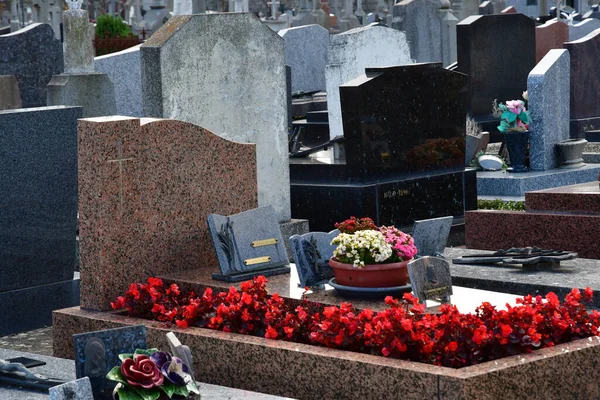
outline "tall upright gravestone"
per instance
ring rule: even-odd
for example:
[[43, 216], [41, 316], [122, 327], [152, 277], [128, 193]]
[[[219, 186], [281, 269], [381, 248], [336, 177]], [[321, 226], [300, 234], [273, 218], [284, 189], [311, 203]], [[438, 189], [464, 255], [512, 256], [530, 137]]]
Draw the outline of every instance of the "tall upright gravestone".
[[0, 36], [0, 47], [1, 51], [0, 62], [0, 75], [14, 75], [18, 82], [21, 95], [22, 106], [28, 108], [46, 106], [46, 86], [51, 79], [53, 75], [62, 73], [64, 69], [62, 42], [54, 37], [54, 31], [49, 24], [36, 23], [10, 34]]
[[126, 290], [130, 283], [143, 280], [150, 276], [198, 268], [210, 268], [214, 272], [218, 266], [207, 225], [207, 218], [210, 213], [233, 214], [257, 207], [256, 160], [255, 145], [236, 143], [223, 139], [196, 125], [180, 121], [130, 118], [126, 117], [106, 117], [79, 120], [79, 217], [81, 260], [81, 306], [87, 308], [105, 310], [110, 308], [110, 303]]
[[141, 47], [142, 91], [144, 112], [146, 116], [177, 119], [197, 124], [225, 139], [245, 143], [255, 143], [257, 152], [258, 182], [258, 202], [260, 206], [273, 205], [280, 221], [291, 219], [290, 205], [287, 125], [286, 75], [283, 40], [252, 14], [245, 13], [174, 16]]
[[79, 281], [73, 281], [75, 261], [77, 226], [77, 118], [81, 117], [82, 108], [60, 106], [0, 111], [0, 245], [0, 304], [4, 305], [0, 323], [0, 335], [34, 329], [51, 324], [51, 310], [73, 306], [79, 304]]
[[[522, 14], [498, 14], [492, 15], [471, 16], [458, 23], [457, 28], [457, 71], [466, 74], [468, 79], [467, 111], [473, 117], [480, 116], [491, 119], [493, 99], [503, 103], [509, 100], [520, 99], [527, 86], [527, 76], [536, 64], [535, 21]], [[510, 40], [506, 36], [506, 32], [510, 32]]]

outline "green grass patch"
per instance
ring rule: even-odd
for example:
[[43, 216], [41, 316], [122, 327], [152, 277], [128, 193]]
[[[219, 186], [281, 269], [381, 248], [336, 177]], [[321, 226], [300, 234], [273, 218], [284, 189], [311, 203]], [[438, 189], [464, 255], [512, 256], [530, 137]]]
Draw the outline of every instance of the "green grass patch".
[[500, 210], [521, 211], [525, 211], [525, 201], [505, 201], [500, 199], [490, 200], [484, 200], [480, 199], [477, 201], [478, 209], [483, 210]]

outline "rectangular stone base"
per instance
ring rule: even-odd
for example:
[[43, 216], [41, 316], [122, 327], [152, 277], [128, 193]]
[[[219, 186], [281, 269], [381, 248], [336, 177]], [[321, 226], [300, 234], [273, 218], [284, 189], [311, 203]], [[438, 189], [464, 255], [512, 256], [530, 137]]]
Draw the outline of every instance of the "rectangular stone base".
[[232, 275], [224, 275], [217, 273], [212, 274], [212, 278], [219, 281], [232, 282], [240, 282], [253, 279], [255, 277], [261, 275], [266, 277], [283, 274], [287, 274], [291, 271], [289, 266], [281, 266], [257, 271], [249, 272], [243, 272], [238, 274]]
[[600, 164], [589, 164], [580, 168], [574, 169], [555, 169], [543, 171], [533, 171], [522, 173], [517, 173], [498, 171], [477, 171], [477, 194], [480, 196], [497, 196], [501, 197], [508, 196], [524, 196], [526, 192], [563, 186], [578, 184], [586, 182], [595, 181], [600, 171]]
[[600, 369], [596, 368], [596, 361], [600, 356], [600, 338], [595, 337], [536, 351], [530, 354], [510, 357], [457, 370], [424, 364], [338, 350], [192, 327], [184, 330], [174, 327], [166, 328], [160, 323], [126, 317], [115, 313], [86, 311], [76, 307], [53, 312], [54, 356], [73, 359], [72, 334], [133, 325], [142, 323], [147, 326], [148, 346], [168, 349], [165, 334], [174, 330], [180, 341], [191, 348], [194, 358], [194, 367], [198, 380], [208, 383], [302, 399], [322, 398], [349, 399], [461, 399], [538, 398], [542, 392], [544, 399], [579, 399], [600, 397]]
[[79, 279], [74, 279], [66, 281], [10, 291], [0, 292], [0, 304], [2, 308], [0, 323], [0, 336], [2, 336], [32, 330], [51, 325], [52, 321], [52, 311], [63, 308], [79, 305], [80, 301], [80, 283]]
[[[588, 131], [595, 131], [600, 130], [600, 117], [590, 117], [592, 118], [572, 119], [570, 121], [570, 138], [579, 138], [586, 139], [588, 135], [587, 134]], [[593, 139], [598, 137], [592, 134], [591, 134], [589, 139], [586, 140], [591, 141], [598, 141]]]

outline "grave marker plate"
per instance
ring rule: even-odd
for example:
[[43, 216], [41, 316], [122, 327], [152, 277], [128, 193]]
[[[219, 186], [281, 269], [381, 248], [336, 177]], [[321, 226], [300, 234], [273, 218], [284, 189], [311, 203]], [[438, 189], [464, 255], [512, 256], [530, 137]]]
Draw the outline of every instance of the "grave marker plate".
[[75, 356], [76, 378], [88, 377], [91, 383], [94, 396], [110, 395], [116, 383], [105, 379], [106, 374], [115, 366], [122, 365], [118, 355], [133, 353], [137, 349], [146, 349], [146, 327], [141, 325], [119, 328], [73, 335], [73, 341]]
[[266, 206], [233, 215], [227, 216], [212, 214], [208, 216], [208, 224], [211, 236], [217, 256], [221, 273], [213, 275], [213, 279], [235, 282], [246, 280], [258, 275], [270, 276], [289, 272], [289, 266], [284, 243], [276, 214], [273, 206]]
[[449, 304], [452, 293], [452, 282], [450, 272], [450, 266], [449, 262], [441, 258], [427, 256], [410, 262], [408, 266], [409, 275], [414, 294], [418, 297], [420, 302], [424, 304], [426, 300], [434, 300]]
[[414, 239], [418, 252], [417, 254], [422, 257], [429, 256], [438, 256], [443, 254], [448, 238], [453, 219], [452, 215], [444, 217], [415, 221], [412, 235]]
[[337, 229], [328, 233], [324, 232], [312, 232], [302, 235], [295, 235], [290, 238], [290, 246], [292, 250], [293, 257], [300, 280], [299, 286], [303, 287], [307, 286], [311, 287], [326, 284], [333, 276], [333, 272], [328, 263], [329, 259], [333, 256], [333, 252], [337, 246], [330, 243], [340, 232]]

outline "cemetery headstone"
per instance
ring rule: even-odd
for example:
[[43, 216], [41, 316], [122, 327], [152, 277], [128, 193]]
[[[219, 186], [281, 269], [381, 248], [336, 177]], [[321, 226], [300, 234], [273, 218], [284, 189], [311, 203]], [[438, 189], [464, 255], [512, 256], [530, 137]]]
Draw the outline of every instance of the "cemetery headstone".
[[146, 327], [141, 325], [90, 332], [73, 335], [73, 343], [75, 355], [76, 378], [88, 377], [90, 381], [95, 398], [103, 398], [112, 393], [115, 382], [105, 379], [106, 375], [113, 367], [121, 364], [118, 354], [133, 354], [136, 349], [146, 349]]
[[[206, 13], [206, 0], [175, 0], [173, 3], [173, 15], [188, 15]], [[249, 10], [245, 10], [246, 12]]]
[[79, 120], [79, 216], [81, 259], [81, 306], [102, 311], [110, 308], [110, 302], [125, 291], [131, 282], [145, 280], [148, 276], [199, 268], [217, 268], [217, 261], [206, 222], [209, 213], [228, 215], [257, 207], [256, 146], [227, 141], [196, 125], [180, 121], [144, 119], [122, 117], [121, 116]]
[[568, 50], [563, 49], [552, 49], [529, 74], [527, 87], [530, 116], [529, 128], [530, 132], [530, 169], [535, 170], [546, 170], [557, 167], [557, 155], [556, 144], [569, 138], [570, 70], [570, 58]]
[[[65, 73], [53, 76], [47, 87], [47, 105], [75, 105], [83, 107], [83, 117], [90, 117], [110, 115], [116, 114], [116, 103], [114, 87], [107, 75], [94, 72], [94, 52], [93, 43], [95, 32], [94, 28], [89, 22], [87, 11], [77, 9], [64, 12], [64, 32]], [[79, 4], [77, 1], [69, 4]]]
[[324, 28], [318, 25], [309, 25], [281, 30], [277, 33], [284, 39], [285, 63], [291, 67], [292, 94], [320, 91], [325, 90], [325, 68], [328, 58], [329, 32]]
[[513, 6], [508, 6], [510, 7], [507, 7], [500, 12], [503, 14], [512, 14], [517, 13], [517, 9]]
[[12, 75], [6, 75], [4, 76], [0, 76], [0, 110], [14, 109], [18, 109], [22, 107], [22, 105], [19, 87], [17, 79]]
[[474, 135], [467, 133], [466, 136], [465, 164], [465, 165], [469, 166], [471, 162], [477, 154], [481, 151], [485, 152], [486, 148], [489, 143], [490, 137], [489, 132], [480, 132], [480, 134]]
[[81, 108], [61, 106], [0, 111], [0, 124], [2, 131], [0, 138], [0, 190], [3, 194], [0, 198], [0, 301], [5, 306], [0, 324], [0, 335], [34, 329], [51, 323], [51, 310], [78, 305], [78, 281], [73, 281], [77, 225], [77, 119], [81, 117]]
[[95, 58], [95, 67], [96, 71], [107, 75], [113, 84], [116, 98], [116, 114], [126, 116], [139, 117], [143, 117], [141, 76], [140, 55], [140, 45], [122, 51], [101, 56]]
[[334, 276], [333, 271], [328, 263], [329, 259], [333, 256], [333, 252], [337, 246], [330, 243], [339, 233], [337, 229], [328, 233], [324, 232], [312, 232], [302, 235], [295, 235], [290, 238], [290, 245], [292, 249], [293, 258], [299, 277], [299, 286], [303, 287], [307, 286], [312, 287], [324, 285]]
[[597, 78], [595, 66], [600, 45], [600, 30], [597, 30], [578, 40], [565, 43], [564, 46], [569, 52], [570, 56], [570, 116], [571, 120], [570, 135], [573, 138], [585, 138], [585, 132], [600, 129], [600, 103], [598, 100], [598, 93], [600, 93], [600, 82]]
[[330, 134], [330, 138], [344, 135], [339, 87], [349, 81], [364, 73], [364, 68], [382, 66], [401, 65], [413, 63], [405, 34], [397, 30], [375, 24], [364, 27], [353, 29], [338, 35], [330, 36], [329, 61], [325, 71]]
[[283, 39], [268, 28], [256, 17], [249, 13], [225, 13], [174, 17], [141, 46], [142, 93], [145, 116], [177, 119], [197, 124], [226, 139], [244, 143], [255, 143], [257, 152], [259, 206], [273, 205], [280, 221], [288, 221], [291, 217], [290, 207], [287, 126], [286, 78]]
[[542, 25], [536, 27], [535, 35], [536, 45], [536, 63], [539, 63], [544, 56], [552, 49], [562, 49], [564, 43], [569, 41], [569, 27], [564, 22], [555, 20], [553, 21], [549, 21]]
[[600, 20], [591, 18], [593, 19], [587, 19], [583, 21], [573, 25], [568, 25], [569, 33], [569, 37], [568, 41], [575, 41], [580, 39], [586, 36], [592, 32], [600, 28]]
[[[468, 75], [468, 91], [467, 106], [468, 112], [472, 117], [480, 115], [491, 116], [492, 103], [495, 98], [500, 102], [521, 98], [522, 93], [526, 87], [528, 74], [535, 65], [535, 21], [522, 14], [498, 14], [494, 15], [472, 16], [460, 22], [457, 26], [458, 71]], [[509, 31], [513, 40], [507, 41], [503, 35]], [[509, 54], [519, 54], [518, 58], [513, 57]]]
[[233, 215], [226, 216], [215, 214], [208, 215], [208, 225], [220, 268], [220, 273], [213, 274], [213, 279], [231, 282], [237, 282], [247, 280], [259, 275], [268, 276], [286, 273], [290, 271], [285, 246], [274, 209], [270, 206], [266, 206]]
[[46, 86], [51, 79], [53, 75], [63, 72], [64, 66], [62, 43], [54, 37], [54, 33], [51, 25], [35, 23], [11, 34], [0, 36], [0, 47], [2, 51], [2, 57], [0, 57], [0, 75], [14, 75], [18, 82], [21, 95], [22, 106], [28, 108], [46, 106]]
[[89, 377], [85, 377], [60, 385], [54, 386], [49, 389], [50, 400], [86, 400], [93, 399], [93, 395], [91, 383]]
[[450, 263], [442, 258], [428, 256], [411, 261], [408, 265], [408, 269], [411, 285], [420, 302], [424, 304], [428, 300], [436, 300], [445, 303], [449, 303], [452, 293], [452, 282], [450, 272]]
[[487, 0], [483, 2], [482, 2], [479, 7], [479, 15], [493, 15], [494, 13], [494, 6], [491, 1]]
[[[444, 0], [431, 1], [427, 0], [403, 0], [393, 6], [393, 20], [392, 27], [405, 33], [410, 48], [411, 56], [416, 62], [443, 62], [444, 65], [448, 65], [456, 61], [456, 24], [458, 20], [451, 14], [449, 2]], [[447, 43], [448, 54], [444, 54], [444, 43]]]
[[451, 216], [444, 217], [415, 221], [412, 234], [418, 252], [417, 255], [422, 257], [427, 256], [433, 256], [437, 257], [443, 255], [448, 239], [453, 219], [452, 215]]

